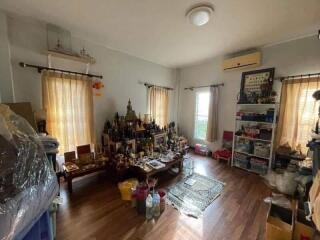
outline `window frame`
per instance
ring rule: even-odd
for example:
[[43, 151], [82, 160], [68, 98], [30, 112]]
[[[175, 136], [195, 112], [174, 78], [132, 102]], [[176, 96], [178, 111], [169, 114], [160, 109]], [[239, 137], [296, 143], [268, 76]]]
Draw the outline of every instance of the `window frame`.
[[[195, 92], [194, 110], [193, 119], [193, 139], [202, 143], [206, 143], [206, 137], [203, 139], [196, 136], [196, 124], [197, 118], [199, 115], [197, 114], [198, 110], [198, 95], [202, 93], [208, 93], [209, 95], [209, 100], [208, 104], [210, 103], [210, 89], [208, 88], [204, 88], [202, 89], [197, 89]], [[208, 105], [207, 122], [208, 122], [209, 114], [209, 107]]]

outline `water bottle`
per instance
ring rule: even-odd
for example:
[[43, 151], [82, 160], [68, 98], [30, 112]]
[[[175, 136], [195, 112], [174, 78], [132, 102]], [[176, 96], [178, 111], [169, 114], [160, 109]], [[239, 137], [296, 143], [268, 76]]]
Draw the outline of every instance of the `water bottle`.
[[153, 213], [154, 217], [159, 217], [160, 215], [160, 194], [159, 196], [158, 192], [156, 192], [153, 197]]
[[152, 210], [153, 206], [153, 199], [151, 195], [152, 194], [148, 194], [148, 197], [146, 199], [146, 219], [149, 220], [153, 218]]

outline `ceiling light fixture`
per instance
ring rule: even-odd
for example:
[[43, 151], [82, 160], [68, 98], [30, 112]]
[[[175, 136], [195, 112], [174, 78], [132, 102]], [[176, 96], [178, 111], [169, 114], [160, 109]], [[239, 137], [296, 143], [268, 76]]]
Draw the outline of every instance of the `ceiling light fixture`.
[[191, 23], [196, 26], [202, 26], [208, 23], [210, 19], [210, 17], [213, 12], [213, 7], [209, 5], [198, 5], [194, 7], [193, 7], [188, 11], [186, 15]]

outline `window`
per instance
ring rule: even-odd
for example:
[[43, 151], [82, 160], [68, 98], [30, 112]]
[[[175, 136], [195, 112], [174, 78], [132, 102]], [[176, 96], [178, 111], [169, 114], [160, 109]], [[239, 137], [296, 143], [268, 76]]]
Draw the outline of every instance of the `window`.
[[208, 113], [210, 97], [210, 92], [208, 91], [200, 91], [196, 93], [196, 100], [195, 117], [194, 136], [195, 139], [204, 140], [206, 139], [207, 128], [208, 120]]

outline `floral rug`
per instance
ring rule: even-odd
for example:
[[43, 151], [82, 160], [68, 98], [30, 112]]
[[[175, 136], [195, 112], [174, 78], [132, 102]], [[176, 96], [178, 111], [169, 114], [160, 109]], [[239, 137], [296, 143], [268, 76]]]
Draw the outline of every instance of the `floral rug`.
[[196, 217], [197, 218], [201, 216], [203, 212], [221, 193], [224, 187], [225, 183], [216, 180], [196, 173], [194, 173], [186, 177], [168, 189], [167, 202], [171, 204], [181, 212], [190, 216]]

